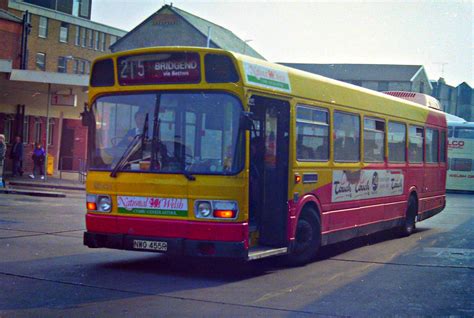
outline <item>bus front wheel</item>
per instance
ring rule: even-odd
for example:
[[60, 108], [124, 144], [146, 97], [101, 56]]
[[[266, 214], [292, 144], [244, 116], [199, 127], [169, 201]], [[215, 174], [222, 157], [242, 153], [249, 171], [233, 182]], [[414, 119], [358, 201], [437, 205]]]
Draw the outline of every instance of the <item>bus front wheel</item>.
[[315, 258], [321, 243], [321, 230], [319, 218], [317, 213], [312, 207], [305, 207], [302, 211], [298, 221], [297, 226], [294, 244], [291, 251], [286, 258], [287, 264], [293, 266], [298, 266], [303, 265], [311, 261]]

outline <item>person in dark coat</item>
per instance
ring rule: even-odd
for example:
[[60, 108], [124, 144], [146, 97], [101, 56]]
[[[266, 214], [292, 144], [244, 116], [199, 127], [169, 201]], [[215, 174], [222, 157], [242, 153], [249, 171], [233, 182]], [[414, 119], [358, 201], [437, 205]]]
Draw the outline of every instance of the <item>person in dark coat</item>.
[[44, 166], [46, 154], [44, 149], [43, 148], [41, 143], [35, 143], [35, 148], [32, 155], [32, 159], [34, 163], [34, 165], [33, 174], [30, 174], [30, 178], [34, 179], [36, 176], [38, 171], [38, 169], [42, 180], [44, 179]]
[[12, 159], [12, 175], [14, 178], [17, 174], [21, 176], [23, 172], [21, 168], [22, 165], [23, 155], [24, 150], [22, 141], [20, 136], [16, 136], [15, 141], [12, 146], [10, 154], [10, 159]]
[[0, 187], [4, 187], [3, 174], [4, 161], [6, 153], [6, 149], [5, 136], [2, 134], [0, 134]]

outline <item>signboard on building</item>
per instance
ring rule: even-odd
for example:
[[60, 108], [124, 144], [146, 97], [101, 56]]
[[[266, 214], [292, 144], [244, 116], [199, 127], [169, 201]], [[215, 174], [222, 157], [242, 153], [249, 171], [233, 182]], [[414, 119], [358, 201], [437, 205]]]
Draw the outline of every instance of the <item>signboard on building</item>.
[[77, 105], [77, 95], [73, 94], [52, 94], [51, 97], [51, 105], [56, 106], [63, 106], [76, 107]]

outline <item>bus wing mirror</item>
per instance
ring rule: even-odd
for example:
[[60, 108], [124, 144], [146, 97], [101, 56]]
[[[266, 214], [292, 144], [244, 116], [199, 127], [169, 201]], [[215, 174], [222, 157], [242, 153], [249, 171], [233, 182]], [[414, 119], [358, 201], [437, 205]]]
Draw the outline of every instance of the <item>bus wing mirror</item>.
[[251, 112], [242, 112], [240, 118], [240, 128], [244, 130], [251, 130], [253, 125], [253, 119], [252, 121], [253, 113]]

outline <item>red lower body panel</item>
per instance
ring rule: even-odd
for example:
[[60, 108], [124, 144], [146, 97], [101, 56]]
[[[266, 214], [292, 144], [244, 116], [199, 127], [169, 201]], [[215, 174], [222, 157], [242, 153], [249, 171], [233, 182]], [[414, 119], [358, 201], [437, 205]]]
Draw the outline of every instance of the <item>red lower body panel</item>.
[[248, 223], [225, 223], [172, 220], [145, 218], [116, 216], [106, 215], [86, 214], [86, 227], [89, 232], [96, 232], [116, 234], [125, 234], [139, 236], [150, 236], [176, 238], [181, 238], [193, 240], [222, 241], [231, 242], [246, 242], [248, 237]]

